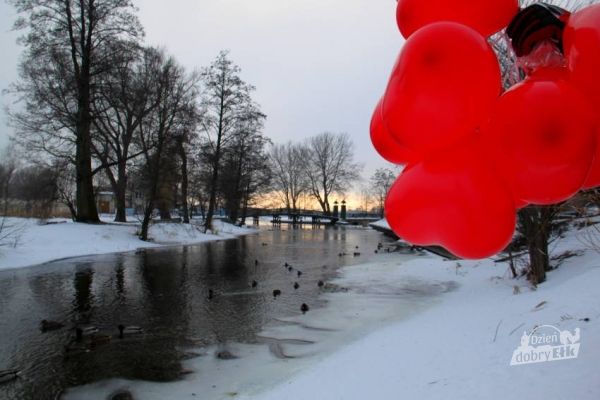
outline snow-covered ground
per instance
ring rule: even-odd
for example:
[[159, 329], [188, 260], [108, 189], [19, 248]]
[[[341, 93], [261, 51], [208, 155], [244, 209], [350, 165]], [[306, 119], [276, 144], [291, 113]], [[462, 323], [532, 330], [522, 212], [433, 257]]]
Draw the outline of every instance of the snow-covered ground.
[[230, 238], [245, 234], [256, 233], [256, 230], [249, 228], [241, 228], [215, 219], [213, 226], [214, 230], [213, 234], [205, 234], [195, 220], [192, 224], [166, 223], [156, 223], [151, 225], [149, 235], [151, 242], [141, 241], [137, 235], [141, 224], [136, 221], [120, 224], [111, 223], [114, 216], [102, 215], [103, 224], [94, 225], [75, 223], [67, 219], [51, 219], [41, 224], [37, 219], [7, 218], [5, 223], [14, 233], [0, 249], [0, 270], [30, 266], [64, 258], [86, 255], [133, 251], [138, 249], [180, 244], [191, 244]]
[[385, 218], [369, 224], [371, 226], [377, 227], [385, 229], [391, 229], [389, 224]]
[[[397, 254], [379, 254], [374, 263], [344, 268], [336, 283], [350, 290], [325, 295], [329, 302], [327, 307], [288, 319], [289, 327], [266, 328], [263, 336], [279, 338], [279, 351], [294, 358], [280, 359], [259, 345], [232, 345], [233, 352], [241, 357], [234, 360], [219, 360], [214, 357], [215, 349], [198, 349], [204, 355], [189, 361], [186, 367], [194, 371], [184, 381], [164, 384], [112, 380], [70, 390], [66, 399], [100, 399], [119, 389], [130, 390], [137, 399], [232, 398], [258, 400], [285, 399], [476, 399], [503, 400], [507, 398], [540, 399], [600, 399], [600, 382], [597, 365], [600, 358], [600, 255], [586, 246], [589, 236], [583, 231], [572, 231], [552, 249], [555, 256], [566, 251], [579, 252], [578, 256], [566, 259], [559, 268], [549, 273], [547, 282], [536, 288], [531, 287], [525, 279], [511, 280], [507, 264], [494, 264], [492, 260], [460, 262], [442, 260], [434, 256], [406, 258]], [[522, 344], [523, 335], [542, 325], [552, 325], [561, 331], [580, 332], [579, 358], [516, 366], [509, 366], [514, 351]], [[319, 345], [334, 337], [344, 337], [343, 331], [352, 330], [356, 333], [343, 346]], [[413, 301], [405, 295], [413, 290], [415, 296]], [[430, 301], [417, 300], [428, 293]]]
[[[584, 232], [574, 232], [554, 249], [555, 255], [567, 250], [584, 252], [578, 257], [571, 258], [550, 274], [548, 281], [535, 290], [524, 280], [510, 280], [506, 265], [495, 265], [489, 260], [478, 262], [446, 262], [430, 258], [420, 258], [402, 266], [394, 265], [393, 255], [380, 264], [355, 268], [345, 273], [353, 279], [383, 279], [389, 282], [401, 282], [408, 277], [429, 280], [454, 280], [460, 285], [459, 289], [446, 295], [441, 303], [413, 317], [370, 335], [269, 391], [248, 398], [265, 400], [272, 399], [362, 399], [366, 398], [389, 399], [403, 398], [412, 399], [503, 399], [508, 398], [543, 399], [600, 399], [600, 382], [597, 365], [600, 354], [600, 258], [597, 252], [583, 248], [588, 237]], [[550, 325], [573, 332], [579, 327], [581, 348], [577, 359], [516, 366], [509, 366], [513, 352], [520, 345], [522, 334], [542, 325]]]

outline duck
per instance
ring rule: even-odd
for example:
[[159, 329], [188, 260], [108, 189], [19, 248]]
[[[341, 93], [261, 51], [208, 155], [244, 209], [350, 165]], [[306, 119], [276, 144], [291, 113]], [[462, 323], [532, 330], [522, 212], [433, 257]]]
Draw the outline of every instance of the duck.
[[227, 350], [221, 350], [216, 353], [216, 357], [221, 360], [229, 360], [236, 359], [237, 357]]
[[317, 284], [319, 288], [323, 287], [324, 286], [324, 282], [321, 280], [319, 280]]
[[259, 263], [259, 262], [256, 258], [254, 262], [255, 264], [256, 267]]
[[214, 293], [212, 289], [210, 289], [209, 288], [208, 293], [207, 299], [209, 300], [213, 299], [214, 295]]
[[75, 336], [76, 341], [82, 341], [84, 337], [88, 337], [99, 332], [98, 328], [94, 326], [87, 326], [87, 327], [80, 328], [82, 327], [77, 327], [75, 328], [76, 338]]
[[302, 312], [304, 314], [309, 311], [309, 306], [305, 303], [303, 303], [300, 308], [300, 309]]
[[293, 269], [290, 265], [288, 268], [289, 273], [290, 272], [294, 271], [293, 270]]
[[276, 297], [281, 295], [282, 292], [280, 291], [282, 290], [276, 289], [274, 290], [273, 291], [273, 297], [276, 298]]
[[299, 278], [302, 274], [302, 271], [297, 271], [297, 275]]
[[284, 264], [284, 267], [289, 267], [290, 266], [286, 261]]
[[357, 257], [361, 255], [361, 253], [359, 252], [354, 252], [353, 255], [355, 257]]
[[19, 377], [20, 371], [13, 369], [8, 369], [6, 370], [0, 370], [0, 383], [3, 383], [11, 381], [16, 379]]
[[121, 324], [119, 325], [118, 326], [119, 334], [119, 338], [122, 339], [126, 336], [141, 334], [143, 333], [143, 329], [141, 327], [135, 326], [127, 326], [127, 327]]
[[253, 280], [251, 286], [253, 287], [251, 288], [256, 288], [258, 286], [258, 282], [255, 280]]
[[46, 332], [51, 331], [62, 329], [65, 325], [62, 323], [56, 321], [52, 321], [46, 320], [45, 319], [41, 321], [40, 328], [42, 332]]
[[295, 288], [293, 289], [298, 289], [299, 287], [299, 286], [298, 282], [295, 282], [293, 286]]

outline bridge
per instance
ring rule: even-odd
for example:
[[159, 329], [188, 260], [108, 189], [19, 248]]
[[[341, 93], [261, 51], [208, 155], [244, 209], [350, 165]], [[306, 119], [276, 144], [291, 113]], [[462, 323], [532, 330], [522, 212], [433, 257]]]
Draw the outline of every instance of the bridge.
[[280, 226], [283, 224], [289, 224], [295, 226], [309, 224], [314, 226], [323, 225], [334, 225], [339, 219], [339, 217], [324, 213], [322, 211], [303, 209], [289, 210], [285, 208], [273, 209], [261, 209], [256, 208], [248, 210], [247, 214], [253, 218], [255, 225], [258, 225], [260, 217], [271, 216], [272, 218], [270, 222], [276, 226]]
[[[302, 209], [290, 210], [284, 208], [272, 209], [249, 208], [246, 214], [252, 217], [255, 225], [258, 225], [260, 217], [271, 216], [271, 223], [276, 226], [283, 224], [289, 224], [295, 226], [309, 224], [314, 226], [327, 225], [334, 225], [338, 223], [352, 224], [356, 225], [369, 223], [380, 219], [379, 214], [367, 213], [355, 213], [349, 212], [341, 215], [334, 211], [333, 213], [325, 213], [321, 210]], [[346, 219], [341, 217], [345, 214]]]

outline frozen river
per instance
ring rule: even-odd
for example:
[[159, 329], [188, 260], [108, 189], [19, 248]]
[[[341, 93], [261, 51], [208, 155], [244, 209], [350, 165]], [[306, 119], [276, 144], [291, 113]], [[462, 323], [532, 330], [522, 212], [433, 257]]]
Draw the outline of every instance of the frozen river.
[[[412, 282], [400, 293], [397, 288], [341, 287], [330, 283], [339, 267], [372, 262], [379, 242], [385, 247], [389, 240], [371, 229], [338, 227], [323, 229], [263, 230], [257, 235], [193, 246], [70, 259], [30, 268], [0, 272], [0, 369], [15, 368], [22, 372], [17, 380], [0, 385], [0, 399], [54, 399], [62, 395], [67, 398], [104, 399], [123, 388], [151, 399], [150, 393], [157, 393], [156, 398], [167, 395], [179, 398], [223, 398], [235, 395], [228, 387], [250, 387], [257, 382], [268, 384], [269, 379], [281, 379], [345, 340], [350, 340], [364, 330], [363, 322], [378, 323], [399, 316], [398, 300], [409, 308], [417, 308], [416, 300], [448, 289]], [[335, 293], [352, 297], [355, 307], [376, 307], [364, 320], [355, 320], [329, 308], [330, 298]], [[64, 328], [43, 333], [39, 324], [44, 319], [60, 322]], [[141, 328], [142, 332], [118, 337], [119, 324]], [[81, 328], [86, 332], [82, 341], [75, 341], [75, 328]], [[300, 312], [303, 302], [311, 308], [305, 316]], [[281, 296], [273, 297], [273, 290], [281, 290]]]

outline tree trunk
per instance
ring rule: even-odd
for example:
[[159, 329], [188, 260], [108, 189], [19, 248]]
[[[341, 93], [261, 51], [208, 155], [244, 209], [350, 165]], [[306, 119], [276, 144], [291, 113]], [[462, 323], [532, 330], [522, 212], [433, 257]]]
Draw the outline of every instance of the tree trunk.
[[220, 157], [222, 133], [220, 131], [217, 138], [217, 143], [212, 168], [213, 168], [210, 186], [210, 192], [208, 208], [206, 215], [204, 227], [206, 232], [207, 230], [212, 229], [212, 224], [213, 214], [215, 210], [216, 205], [217, 183], [218, 185], [219, 171]]
[[142, 224], [140, 239], [144, 241], [148, 240], [149, 225], [151, 221], [151, 217], [157, 195], [158, 195], [161, 164], [163, 146], [163, 142], [161, 138], [156, 147], [156, 151], [153, 157], [150, 172], [150, 189], [148, 192], [148, 198], [145, 209]]
[[115, 193], [115, 206], [116, 212], [114, 222], [126, 222], [126, 195], [125, 190], [121, 190], [121, 184], [119, 184], [119, 189]]
[[244, 193], [243, 199], [243, 203], [241, 219], [241, 224], [239, 225], [245, 225], [245, 221], [247, 217], [249, 199], [250, 191], [250, 183], [248, 180], [248, 184], [246, 186]]
[[82, 68], [82, 73], [78, 87], [78, 108], [76, 124], [76, 196], [77, 218], [77, 222], [98, 223], [99, 219], [94, 194], [92, 169], [91, 164], [91, 126], [90, 103], [90, 76], [88, 60], [86, 60]]
[[148, 235], [150, 220], [153, 208], [154, 208], [154, 203], [152, 199], [151, 198], [148, 202], [144, 211], [144, 218], [143, 218], [141, 230], [140, 237], [141, 240], [146, 241], [148, 240]]
[[555, 212], [555, 207], [529, 206], [519, 211], [519, 217], [522, 233], [526, 238], [528, 247], [530, 268], [528, 276], [529, 280], [534, 284], [538, 284], [544, 282], [546, 278], [546, 273], [550, 268], [548, 243], [550, 239], [552, 219]]
[[76, 196], [77, 218], [77, 222], [95, 223], [99, 222], [94, 193], [92, 171], [91, 165], [90, 134], [90, 129], [89, 118], [84, 118], [88, 120], [80, 121], [77, 128], [76, 155]]
[[115, 222], [126, 222], [126, 199], [127, 185], [126, 162], [121, 160], [118, 165], [118, 180], [114, 187], [116, 203], [116, 209]]
[[181, 190], [183, 218], [183, 223], [188, 223], [190, 222], [188, 202], [188, 178], [187, 157], [183, 143], [182, 139], [179, 142], [179, 149], [181, 160]]
[[211, 180], [211, 184], [209, 201], [208, 208], [206, 215], [204, 227], [206, 231], [212, 228], [212, 221], [216, 203], [216, 193], [218, 178], [218, 166], [213, 165], [213, 172]]
[[530, 279], [533, 284], [540, 284], [546, 280], [546, 272], [549, 268], [548, 241], [548, 236], [545, 229], [540, 229], [539, 233], [535, 235], [533, 239], [529, 244], [530, 274]]

